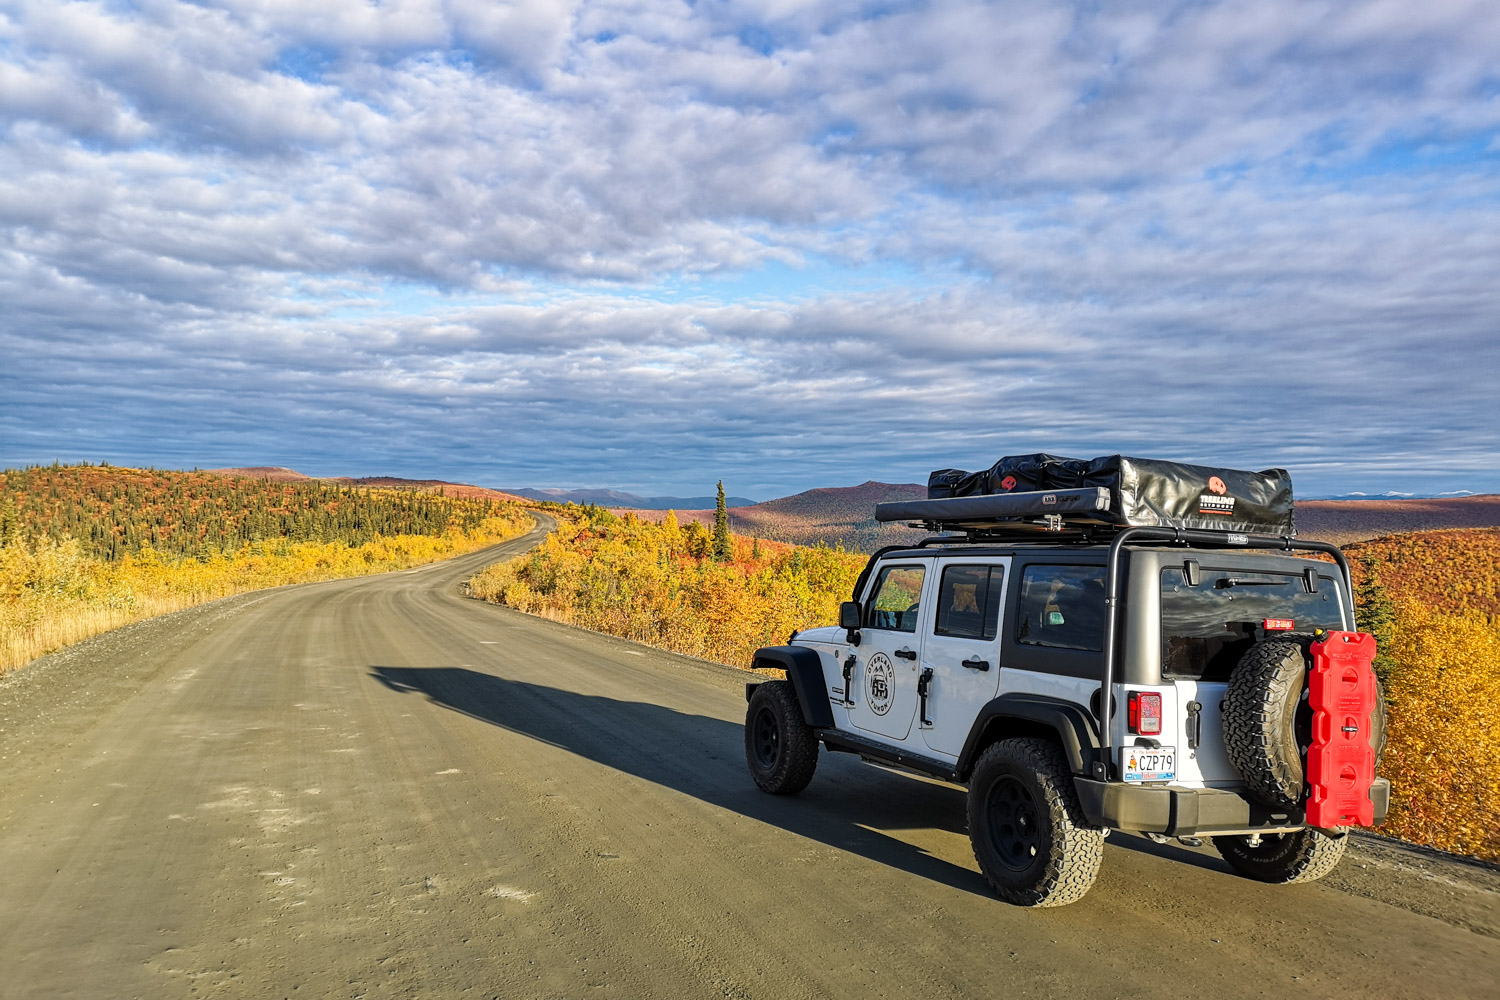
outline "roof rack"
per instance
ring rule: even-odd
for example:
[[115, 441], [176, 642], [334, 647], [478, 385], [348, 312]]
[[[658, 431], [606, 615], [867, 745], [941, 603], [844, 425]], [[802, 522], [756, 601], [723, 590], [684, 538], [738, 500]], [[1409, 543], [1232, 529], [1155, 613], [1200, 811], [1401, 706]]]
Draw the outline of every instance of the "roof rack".
[[1101, 487], [877, 503], [874, 519], [883, 522], [908, 522], [909, 526], [933, 531], [962, 533], [972, 540], [1011, 539], [1028, 536], [1045, 535], [1051, 540], [1058, 540], [1058, 536], [1086, 539], [1112, 535], [1125, 527], [1111, 511], [1110, 489]]

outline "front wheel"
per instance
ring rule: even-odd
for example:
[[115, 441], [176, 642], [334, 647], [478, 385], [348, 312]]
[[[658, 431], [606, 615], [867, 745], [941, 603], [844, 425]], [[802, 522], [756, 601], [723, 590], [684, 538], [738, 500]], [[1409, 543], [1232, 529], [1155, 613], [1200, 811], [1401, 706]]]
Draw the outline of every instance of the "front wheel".
[[1309, 828], [1289, 833], [1261, 835], [1259, 844], [1252, 847], [1248, 836], [1225, 836], [1213, 838], [1214, 846], [1235, 871], [1252, 879], [1273, 884], [1285, 884], [1314, 881], [1330, 873], [1342, 858], [1348, 838], [1346, 834], [1331, 835]]
[[804, 789], [812, 779], [817, 764], [818, 744], [812, 729], [804, 720], [792, 686], [787, 681], [770, 681], [756, 686], [749, 703], [745, 729], [746, 758], [750, 773], [757, 786], [770, 794], [794, 794]]
[[971, 845], [982, 873], [1001, 900], [1027, 907], [1061, 906], [1079, 900], [1093, 884], [1102, 861], [1103, 831], [1086, 827], [1070, 773], [1060, 750], [1053, 744], [1033, 737], [999, 741], [985, 750], [974, 767], [967, 801]]

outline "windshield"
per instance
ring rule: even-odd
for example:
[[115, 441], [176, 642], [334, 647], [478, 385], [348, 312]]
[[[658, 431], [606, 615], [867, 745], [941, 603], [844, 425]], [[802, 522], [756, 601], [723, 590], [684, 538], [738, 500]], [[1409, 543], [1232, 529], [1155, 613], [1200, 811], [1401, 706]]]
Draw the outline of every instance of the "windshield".
[[1236, 664], [1262, 633], [1262, 621], [1268, 618], [1292, 619], [1294, 632], [1309, 633], [1317, 628], [1338, 629], [1346, 628], [1339, 582], [1335, 576], [1319, 574], [1316, 592], [1309, 592], [1303, 575], [1248, 571], [1202, 569], [1197, 587], [1188, 585], [1181, 567], [1163, 569], [1161, 576], [1162, 675], [1175, 679], [1226, 680]]

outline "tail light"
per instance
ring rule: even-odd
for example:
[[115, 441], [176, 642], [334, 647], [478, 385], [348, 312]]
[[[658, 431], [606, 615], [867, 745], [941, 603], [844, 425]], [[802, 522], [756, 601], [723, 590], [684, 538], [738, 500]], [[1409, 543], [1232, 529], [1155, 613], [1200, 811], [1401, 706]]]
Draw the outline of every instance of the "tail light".
[[1162, 697], [1161, 693], [1139, 692], [1130, 692], [1127, 698], [1127, 715], [1129, 732], [1139, 735], [1160, 735], [1162, 727]]
[[1283, 618], [1265, 618], [1262, 623], [1264, 631], [1289, 631], [1294, 629], [1295, 623], [1293, 619]]

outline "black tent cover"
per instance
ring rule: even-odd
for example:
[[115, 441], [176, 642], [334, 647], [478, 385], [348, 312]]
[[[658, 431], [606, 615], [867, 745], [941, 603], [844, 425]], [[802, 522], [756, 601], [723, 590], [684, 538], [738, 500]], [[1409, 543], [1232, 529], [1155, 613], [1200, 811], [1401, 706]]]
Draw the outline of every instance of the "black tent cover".
[[952, 469], [935, 470], [928, 478], [928, 499], [1096, 487], [1109, 488], [1111, 497], [1108, 519], [1122, 525], [1167, 526], [1294, 536], [1292, 483], [1284, 468], [1255, 472], [1111, 455], [1084, 460], [1041, 454], [1004, 457], [989, 469], [973, 473]]

